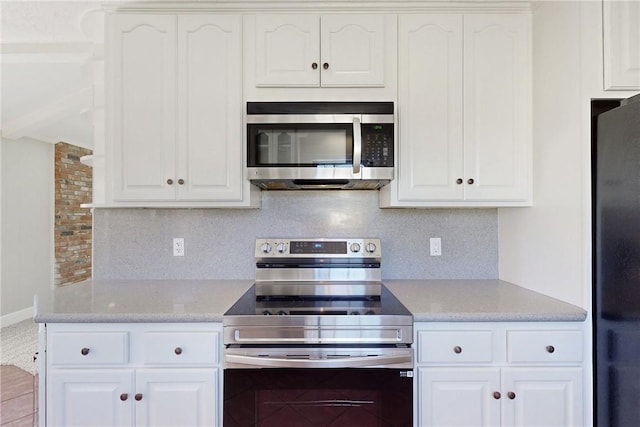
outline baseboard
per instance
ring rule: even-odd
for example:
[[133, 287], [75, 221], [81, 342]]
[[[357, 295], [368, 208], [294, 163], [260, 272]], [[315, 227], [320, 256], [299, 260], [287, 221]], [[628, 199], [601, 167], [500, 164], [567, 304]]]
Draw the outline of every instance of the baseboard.
[[15, 312], [0, 316], [0, 327], [8, 326], [19, 322], [25, 320], [32, 318], [34, 314], [33, 306]]

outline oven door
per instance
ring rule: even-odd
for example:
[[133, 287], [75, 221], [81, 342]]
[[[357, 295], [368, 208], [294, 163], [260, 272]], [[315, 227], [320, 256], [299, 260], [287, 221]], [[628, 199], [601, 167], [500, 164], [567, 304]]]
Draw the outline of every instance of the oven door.
[[224, 403], [223, 414], [225, 427], [318, 426], [412, 426], [413, 405], [412, 400], [413, 392], [412, 371], [394, 369], [372, 368], [360, 369], [338, 368], [321, 369], [305, 368], [279, 368], [275, 369], [225, 369], [224, 374]]
[[274, 348], [228, 348], [225, 352], [224, 393], [224, 427], [273, 426], [412, 426], [413, 404], [413, 389], [412, 350], [408, 348], [386, 349], [355, 347], [340, 347], [327, 349], [301, 348], [290, 348], [286, 346], [274, 346]]

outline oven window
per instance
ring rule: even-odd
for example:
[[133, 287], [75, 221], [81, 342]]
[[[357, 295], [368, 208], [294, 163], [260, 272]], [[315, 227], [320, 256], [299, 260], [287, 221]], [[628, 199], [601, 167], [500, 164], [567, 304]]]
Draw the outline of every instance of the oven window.
[[224, 373], [224, 426], [228, 427], [323, 426], [412, 426], [412, 378], [400, 375], [402, 371], [395, 369], [226, 369]]
[[259, 124], [248, 124], [248, 167], [267, 166], [310, 166], [333, 165], [348, 165], [352, 164], [353, 140], [352, 124]]

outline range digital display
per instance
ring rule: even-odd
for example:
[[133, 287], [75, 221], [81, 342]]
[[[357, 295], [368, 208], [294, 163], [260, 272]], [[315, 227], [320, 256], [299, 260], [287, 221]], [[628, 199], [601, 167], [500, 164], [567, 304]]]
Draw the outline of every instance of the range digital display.
[[290, 254], [347, 254], [347, 241], [342, 241], [337, 242], [333, 241], [329, 242], [317, 241], [290, 241]]

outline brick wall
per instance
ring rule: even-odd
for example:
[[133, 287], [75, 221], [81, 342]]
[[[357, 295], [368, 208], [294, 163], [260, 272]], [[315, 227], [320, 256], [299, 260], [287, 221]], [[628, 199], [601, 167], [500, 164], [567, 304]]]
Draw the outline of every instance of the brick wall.
[[81, 281], [91, 277], [92, 232], [92, 217], [91, 210], [86, 208], [80, 208], [80, 204], [92, 202], [92, 168], [80, 162], [80, 157], [92, 154], [91, 150], [60, 142], [55, 145], [55, 221], [54, 228], [55, 250], [55, 275], [54, 280], [56, 285], [64, 285]]

